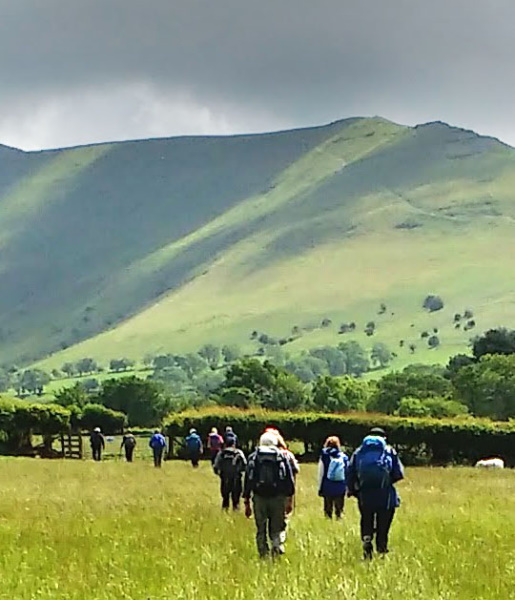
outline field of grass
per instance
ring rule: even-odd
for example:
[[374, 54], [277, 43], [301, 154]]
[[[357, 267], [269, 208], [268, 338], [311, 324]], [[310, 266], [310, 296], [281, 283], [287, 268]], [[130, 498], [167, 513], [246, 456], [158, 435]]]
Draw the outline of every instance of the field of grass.
[[276, 563], [258, 561], [254, 544], [254, 525], [241, 514], [221, 514], [216, 480], [206, 462], [195, 472], [185, 463], [169, 462], [157, 471], [146, 460], [129, 464], [113, 460], [98, 464], [89, 461], [69, 462], [5, 458], [0, 461], [0, 599], [37, 600], [129, 599], [134, 600], [203, 599], [267, 600], [274, 598], [297, 600], [328, 599], [442, 600], [453, 599], [497, 600], [510, 598], [515, 587], [515, 558], [512, 551], [515, 532], [515, 472], [478, 472], [468, 468], [442, 469], [407, 469], [407, 480], [400, 485], [402, 504], [391, 532], [391, 554], [368, 565], [362, 561], [358, 533], [358, 515], [354, 501], [350, 500], [343, 523], [325, 522], [316, 493], [314, 464], [302, 466], [296, 510], [287, 542], [287, 554]]

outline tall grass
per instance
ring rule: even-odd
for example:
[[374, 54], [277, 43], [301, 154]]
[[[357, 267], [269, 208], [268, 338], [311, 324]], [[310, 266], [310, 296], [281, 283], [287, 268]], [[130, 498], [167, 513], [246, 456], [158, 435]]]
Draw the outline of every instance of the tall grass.
[[302, 467], [296, 509], [287, 544], [287, 554], [277, 563], [258, 561], [254, 544], [254, 525], [241, 514], [221, 514], [217, 481], [206, 462], [195, 472], [185, 463], [166, 463], [161, 471], [153, 468], [144, 460], [129, 465], [117, 460], [100, 463], [5, 459], [0, 462], [0, 599], [28, 599], [212, 599], [377, 599], [508, 599], [515, 588], [515, 556], [512, 548], [515, 534], [515, 474], [511, 472], [479, 472], [469, 469], [408, 469], [407, 480], [400, 486], [403, 503], [392, 528], [391, 555], [367, 565], [361, 559], [356, 505], [349, 499], [343, 523], [324, 521], [316, 489], [314, 465]]

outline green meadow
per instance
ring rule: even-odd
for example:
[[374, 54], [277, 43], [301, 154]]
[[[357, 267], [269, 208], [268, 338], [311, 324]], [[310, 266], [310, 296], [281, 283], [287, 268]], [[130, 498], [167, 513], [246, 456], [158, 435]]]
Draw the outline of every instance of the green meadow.
[[499, 600], [511, 597], [515, 584], [515, 474], [510, 470], [483, 473], [469, 468], [407, 468], [407, 478], [399, 487], [403, 501], [391, 531], [391, 554], [368, 565], [361, 558], [357, 511], [354, 500], [348, 500], [343, 523], [325, 521], [316, 492], [316, 466], [302, 465], [295, 511], [287, 543], [287, 554], [276, 562], [258, 561], [254, 544], [254, 525], [241, 514], [221, 514], [217, 481], [206, 462], [196, 472], [186, 463], [172, 461], [156, 471], [147, 459], [128, 464], [116, 459], [97, 464], [90, 461], [51, 461], [5, 458], [0, 461], [0, 598], [23, 600], [96, 600], [235, 599], [262, 600], [279, 597], [293, 600], [330, 599], [440, 600], [445, 599]]

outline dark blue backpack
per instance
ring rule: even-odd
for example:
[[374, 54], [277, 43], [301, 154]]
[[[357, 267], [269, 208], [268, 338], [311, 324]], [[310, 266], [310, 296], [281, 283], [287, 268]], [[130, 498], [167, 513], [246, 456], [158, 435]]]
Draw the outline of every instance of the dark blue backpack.
[[393, 465], [391, 455], [388, 451], [385, 440], [381, 437], [372, 435], [364, 438], [363, 442], [356, 454], [355, 460], [357, 476], [360, 490], [384, 489], [391, 484], [391, 474]]

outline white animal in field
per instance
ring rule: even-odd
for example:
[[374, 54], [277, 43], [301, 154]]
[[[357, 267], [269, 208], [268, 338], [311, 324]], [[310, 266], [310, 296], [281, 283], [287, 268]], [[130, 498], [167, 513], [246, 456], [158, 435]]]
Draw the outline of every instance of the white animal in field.
[[476, 462], [475, 467], [478, 468], [502, 469], [503, 469], [505, 465], [503, 460], [499, 458], [490, 458], [488, 459], [483, 459]]

